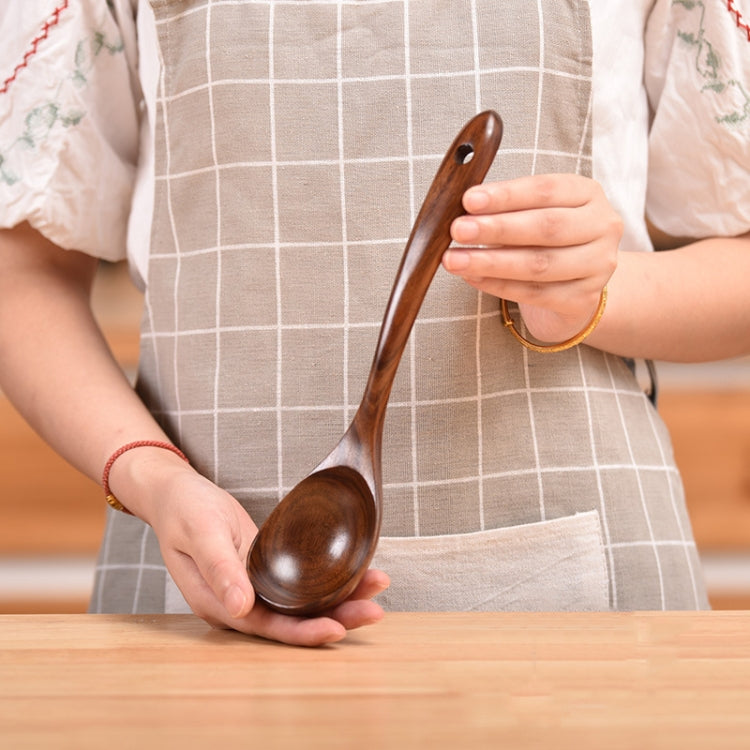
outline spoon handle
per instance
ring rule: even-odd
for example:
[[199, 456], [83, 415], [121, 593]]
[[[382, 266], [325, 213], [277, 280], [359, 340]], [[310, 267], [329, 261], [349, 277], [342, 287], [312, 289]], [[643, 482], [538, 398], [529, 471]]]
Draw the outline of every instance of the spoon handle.
[[468, 122], [456, 137], [446, 154], [435, 176], [417, 217], [403, 255], [386, 309], [366, 388], [355, 422], [367, 423], [377, 426], [372, 435], [377, 445], [381, 432], [387, 403], [400, 359], [425, 295], [444, 254], [451, 242], [450, 229], [453, 220], [465, 213], [462, 204], [463, 193], [470, 187], [482, 182], [496, 154], [502, 135], [502, 121], [494, 111], [488, 110], [477, 115]]

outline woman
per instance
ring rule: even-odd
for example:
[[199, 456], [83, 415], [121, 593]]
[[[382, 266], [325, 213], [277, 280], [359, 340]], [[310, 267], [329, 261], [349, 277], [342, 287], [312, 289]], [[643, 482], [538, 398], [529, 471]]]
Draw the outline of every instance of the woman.
[[[742, 279], [750, 268], [750, 210], [742, 202], [748, 163], [748, 56], [742, 16], [721, 3], [655, 1], [502, 3], [388, 2], [92, 2], [41, 4], [36, 24], [16, 10], [3, 10], [3, 30], [23, 21], [27, 33], [3, 55], [9, 75], [1, 99], [3, 224], [0, 318], [3, 388], [42, 435], [83, 472], [103, 479], [112, 505], [135, 515], [110, 511], [92, 602], [93, 611], [193, 611], [215, 624], [294, 643], [323, 644], [382, 616], [381, 604], [390, 609], [563, 609], [702, 608], [708, 604], [666, 428], [632, 374], [636, 357], [695, 361], [750, 352], [750, 308]], [[302, 620], [272, 614], [255, 600], [242, 563], [257, 527], [275, 504], [337, 442], [361, 395], [390, 283], [422, 196], [447, 145], [471, 113], [496, 109], [506, 124], [503, 144], [485, 185], [468, 191], [447, 252], [415, 326], [389, 404], [384, 447], [385, 509], [375, 566], [351, 599], [325, 618]], [[97, 258], [120, 259], [126, 253], [146, 299], [137, 395], [107, 353], [88, 309], [87, 296]], [[668, 253], [653, 253], [644, 215], [664, 234], [698, 238]], [[554, 344], [584, 335], [585, 344], [560, 348]], [[499, 298], [518, 303], [504, 314]]]

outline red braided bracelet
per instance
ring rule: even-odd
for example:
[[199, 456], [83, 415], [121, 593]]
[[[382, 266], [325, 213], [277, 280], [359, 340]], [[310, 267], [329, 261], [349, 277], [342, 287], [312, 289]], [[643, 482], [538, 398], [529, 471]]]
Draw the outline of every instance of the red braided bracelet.
[[187, 462], [190, 462], [183, 452], [173, 444], [164, 441], [146, 440], [136, 441], [124, 445], [114, 452], [105, 464], [102, 477], [102, 483], [107, 503], [116, 510], [132, 515], [130, 511], [120, 503], [111, 491], [109, 485], [109, 477], [111, 469], [116, 460], [124, 453], [132, 449], [140, 447], [155, 447], [165, 449], [174, 453]]

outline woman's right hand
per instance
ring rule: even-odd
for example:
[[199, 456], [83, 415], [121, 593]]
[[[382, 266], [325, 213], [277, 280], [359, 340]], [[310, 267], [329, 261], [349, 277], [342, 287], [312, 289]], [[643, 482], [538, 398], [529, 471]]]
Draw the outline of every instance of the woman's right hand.
[[114, 493], [126, 507], [152, 526], [158, 539], [165, 564], [193, 612], [215, 627], [224, 627], [294, 645], [315, 646], [342, 640], [349, 630], [377, 622], [383, 617], [383, 609], [371, 599], [388, 587], [389, 580], [384, 572], [369, 570], [352, 596], [323, 617], [301, 618], [276, 613], [256, 599], [244, 564], [252, 541], [257, 533], [257, 527], [237, 500], [202, 476], [171, 452], [152, 447], [142, 447], [123, 454], [112, 467], [110, 483]]

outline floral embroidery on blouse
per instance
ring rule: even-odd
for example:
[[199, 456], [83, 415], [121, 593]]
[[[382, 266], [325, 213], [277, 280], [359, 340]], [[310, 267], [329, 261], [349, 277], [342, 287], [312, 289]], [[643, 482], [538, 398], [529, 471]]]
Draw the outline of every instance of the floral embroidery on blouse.
[[[744, 127], [750, 120], [750, 96], [742, 82], [726, 75], [723, 70], [722, 58], [716, 47], [706, 36], [705, 18], [706, 8], [703, 0], [672, 0], [672, 5], [678, 5], [689, 11], [699, 11], [699, 24], [697, 32], [680, 30], [677, 33], [680, 40], [694, 50], [696, 70], [705, 82], [700, 92], [711, 91], [727, 103], [724, 113], [715, 117], [716, 122], [730, 128]], [[737, 24], [741, 23], [741, 16], [737, 14]]]
[[0, 182], [12, 185], [20, 179], [17, 169], [14, 165], [14, 155], [22, 150], [37, 149], [56, 129], [73, 127], [79, 124], [86, 114], [85, 110], [80, 107], [80, 97], [70, 94], [70, 88], [79, 90], [88, 86], [90, 74], [103, 52], [110, 55], [123, 53], [124, 45], [121, 38], [113, 42], [108, 40], [103, 32], [95, 31], [89, 36], [79, 41], [75, 48], [71, 62], [71, 69], [60, 82], [54, 96], [32, 108], [25, 116], [23, 130], [16, 139], [6, 146], [0, 145]]

